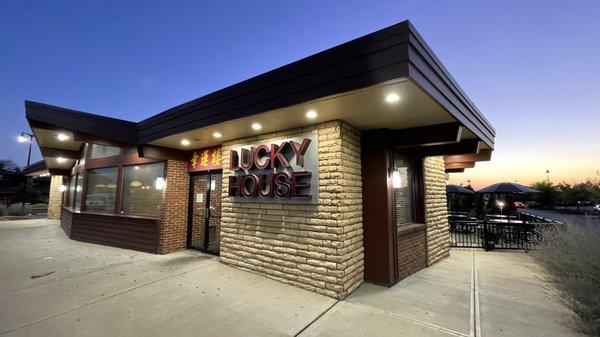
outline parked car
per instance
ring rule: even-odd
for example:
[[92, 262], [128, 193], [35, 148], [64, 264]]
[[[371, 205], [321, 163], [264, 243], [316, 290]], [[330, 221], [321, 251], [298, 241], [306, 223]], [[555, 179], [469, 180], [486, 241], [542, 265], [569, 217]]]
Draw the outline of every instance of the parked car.
[[514, 207], [519, 209], [522, 208], [526, 208], [526, 206], [523, 202], [519, 202], [517, 201], [515, 202], [514, 203]]

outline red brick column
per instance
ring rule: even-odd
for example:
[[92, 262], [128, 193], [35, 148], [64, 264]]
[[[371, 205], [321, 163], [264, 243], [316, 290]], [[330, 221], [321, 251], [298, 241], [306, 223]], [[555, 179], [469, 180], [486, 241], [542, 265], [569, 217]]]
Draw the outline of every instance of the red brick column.
[[158, 253], [163, 254], [186, 248], [186, 244], [188, 209], [189, 176], [186, 162], [180, 161], [169, 160], [166, 164], [165, 174], [166, 184], [164, 192], [163, 206], [161, 212], [158, 240]]

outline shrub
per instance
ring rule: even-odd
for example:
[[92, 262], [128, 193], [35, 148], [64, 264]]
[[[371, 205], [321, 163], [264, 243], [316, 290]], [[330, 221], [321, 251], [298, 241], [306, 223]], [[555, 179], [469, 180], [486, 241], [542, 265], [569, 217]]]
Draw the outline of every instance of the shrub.
[[2, 204], [0, 204], [0, 216], [4, 216], [8, 214], [7, 206]]
[[8, 208], [8, 214], [12, 216], [22, 216], [31, 214], [31, 206], [27, 204], [24, 205], [19, 203], [11, 204]]
[[542, 240], [534, 250], [533, 255], [547, 270], [552, 280], [560, 291], [560, 299], [582, 319], [580, 327], [583, 332], [600, 336], [600, 227], [596, 224], [589, 223], [576, 225], [568, 223], [563, 226], [545, 229], [542, 233]]

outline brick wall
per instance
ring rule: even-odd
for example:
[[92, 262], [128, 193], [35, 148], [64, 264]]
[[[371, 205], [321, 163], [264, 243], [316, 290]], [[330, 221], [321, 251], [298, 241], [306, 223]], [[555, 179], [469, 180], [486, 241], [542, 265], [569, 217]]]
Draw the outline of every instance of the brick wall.
[[188, 205], [189, 175], [187, 172], [187, 165], [185, 161], [168, 160], [165, 165], [165, 174], [166, 184], [164, 188], [164, 199], [162, 207], [159, 225], [158, 246], [158, 253], [164, 254], [172, 252], [186, 247], [187, 224], [188, 214]]
[[61, 216], [62, 198], [63, 193], [60, 191], [60, 187], [63, 183], [63, 176], [53, 175], [51, 177], [49, 193], [48, 207], [47, 218], [51, 220], [60, 220]]
[[445, 171], [443, 156], [425, 158], [424, 163], [425, 199], [425, 215], [427, 227], [427, 265], [431, 265], [449, 256], [450, 248], [450, 243], [449, 226], [447, 218], [446, 183], [448, 177]]
[[[274, 279], [335, 298], [343, 298], [358, 286], [363, 279], [362, 210], [362, 200], [359, 133], [350, 126], [339, 121], [333, 121], [314, 126], [274, 133], [223, 144], [223, 189], [220, 257], [224, 263], [265, 275]], [[319, 177], [319, 205], [300, 205], [273, 203], [234, 203], [228, 197], [229, 151], [231, 147], [263, 141], [268, 142], [318, 129]]]
[[402, 279], [426, 267], [427, 267], [427, 250], [426, 225], [422, 224], [412, 224], [410, 225], [401, 226], [397, 228], [398, 260], [398, 280]]

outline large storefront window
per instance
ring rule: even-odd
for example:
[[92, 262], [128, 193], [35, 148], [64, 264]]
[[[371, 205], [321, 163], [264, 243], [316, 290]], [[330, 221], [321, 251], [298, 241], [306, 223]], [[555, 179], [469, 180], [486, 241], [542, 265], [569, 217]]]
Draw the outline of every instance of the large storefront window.
[[392, 178], [393, 180], [395, 199], [396, 221], [398, 226], [408, 225], [414, 222], [414, 202], [412, 186], [413, 188], [413, 175], [409, 159], [404, 157], [395, 157], [395, 170]]
[[133, 215], [156, 216], [160, 215], [160, 207], [162, 200], [162, 194], [164, 167], [164, 163], [152, 163], [154, 164], [137, 165], [124, 167], [123, 176], [122, 206], [121, 209], [123, 214]]
[[92, 143], [90, 159], [95, 159], [109, 157], [116, 156], [120, 155], [121, 149], [117, 147], [113, 147], [104, 145], [97, 144], [93, 144]]
[[117, 167], [110, 167], [112, 168], [93, 169], [87, 171], [87, 187], [85, 201], [85, 210], [89, 211], [106, 213], [110, 213], [114, 212], [117, 186]]

